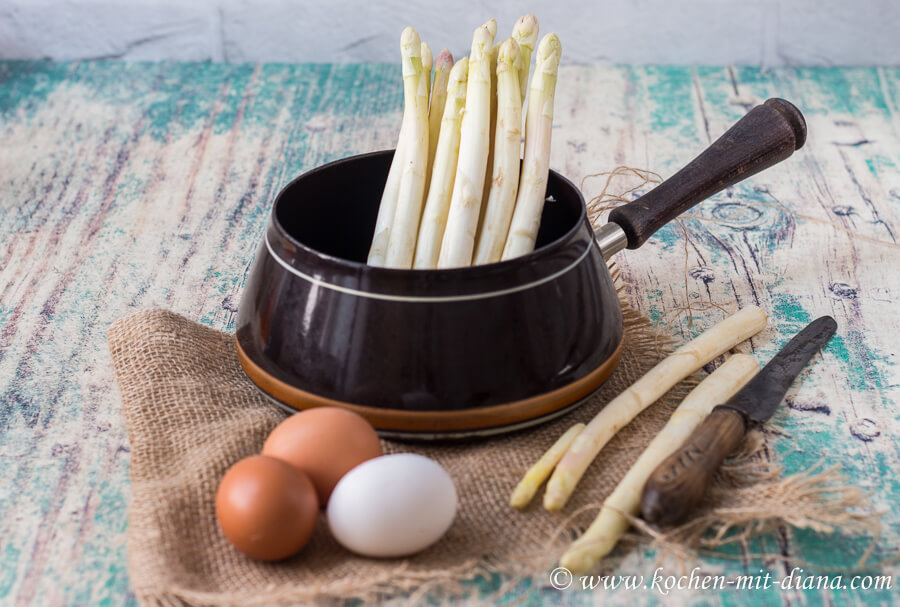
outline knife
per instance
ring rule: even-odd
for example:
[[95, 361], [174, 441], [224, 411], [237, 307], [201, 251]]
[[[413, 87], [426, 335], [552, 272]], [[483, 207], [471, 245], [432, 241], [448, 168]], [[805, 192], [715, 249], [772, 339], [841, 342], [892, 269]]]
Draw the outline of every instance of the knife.
[[648, 522], [660, 525], [670, 525], [679, 522], [696, 509], [719, 465], [740, 443], [749, 427], [766, 422], [774, 413], [790, 386], [815, 353], [829, 341], [836, 329], [836, 321], [828, 315], [814, 321], [793, 337], [775, 357], [745, 386], [725, 403], [715, 407], [707, 418], [693, 432], [684, 444], [657, 467], [646, 482], [641, 499], [642, 516]]

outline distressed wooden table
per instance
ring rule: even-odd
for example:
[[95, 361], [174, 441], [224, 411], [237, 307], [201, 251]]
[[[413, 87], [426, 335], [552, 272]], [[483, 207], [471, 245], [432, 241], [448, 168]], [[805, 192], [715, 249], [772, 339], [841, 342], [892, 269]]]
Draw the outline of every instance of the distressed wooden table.
[[[331, 159], [392, 146], [399, 125], [401, 84], [396, 65], [265, 65], [0, 62], [0, 596], [0, 604], [132, 604], [125, 564], [129, 451], [104, 335], [111, 322], [139, 308], [166, 307], [218, 329], [233, 329], [237, 301], [276, 190], [296, 174]], [[669, 226], [641, 250], [618, 255], [630, 301], [671, 333], [686, 339], [723, 315], [714, 305], [759, 304], [771, 313], [771, 327], [751, 341], [753, 350], [763, 361], [806, 321], [830, 313], [839, 323], [838, 335], [776, 416], [768, 444], [790, 472], [804, 470], [820, 460], [839, 465], [885, 511], [881, 536], [870, 561], [881, 562], [900, 557], [900, 482], [895, 471], [900, 463], [900, 373], [898, 367], [900, 272], [900, 69], [811, 69], [568, 67], [561, 71], [551, 165], [574, 180], [624, 164], [670, 175], [753, 105], [773, 95], [793, 100], [805, 113], [810, 130], [808, 144], [787, 162], [706, 202], [679, 225]], [[796, 566], [817, 572], [843, 572], [854, 565], [870, 540], [786, 529], [735, 549], [728, 559], [704, 559], [704, 571], [734, 575], [766, 568], [779, 578]], [[892, 591], [818, 590], [813, 597], [800, 590], [676, 591], [668, 597], [717, 604], [819, 603], [848, 604], [889, 601], [899, 590]], [[655, 592], [618, 590], [598, 594], [534, 592], [527, 601], [650, 603], [662, 598]], [[646, 549], [618, 550], [606, 572], [651, 574], [657, 555]], [[781, 553], [786, 561], [757, 561], [752, 553]], [[590, 197], [603, 181], [594, 177], [583, 184]], [[896, 576], [897, 560], [874, 570]], [[693, 321], [671, 311], [693, 306]], [[501, 580], [488, 580], [480, 590], [496, 587]]]

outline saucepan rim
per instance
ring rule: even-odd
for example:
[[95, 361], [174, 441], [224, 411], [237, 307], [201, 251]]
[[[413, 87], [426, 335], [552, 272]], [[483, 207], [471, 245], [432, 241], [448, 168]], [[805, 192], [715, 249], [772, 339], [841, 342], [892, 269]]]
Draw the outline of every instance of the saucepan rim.
[[[505, 268], [510, 269], [542, 259], [565, 247], [587, 220], [587, 210], [583, 194], [573, 182], [557, 171], [550, 169], [553, 177], [569, 187], [577, 194], [579, 202], [579, 215], [570, 228], [563, 234], [528, 254], [508, 260], [478, 265], [446, 269], [403, 269], [379, 267], [322, 252], [300, 241], [292, 235], [278, 219], [278, 209], [285, 199], [285, 194], [299, 182], [317, 173], [332, 169], [337, 165], [374, 156], [386, 154], [395, 150], [382, 150], [345, 157], [323, 164], [302, 173], [280, 189], [270, 209], [269, 223], [276, 231], [278, 236], [305, 253], [321, 259], [350, 271], [366, 272], [373, 281], [377, 281], [379, 276], [392, 279], [402, 276], [419, 278], [427, 276], [442, 280], [457, 279], [463, 280], [468, 275], [490, 271], [499, 271]], [[279, 256], [268, 240], [268, 229], [264, 234], [266, 246], [278, 262], [290, 269], [296, 269], [291, 262]], [[582, 262], [595, 244], [593, 240], [591, 244], [568, 269]]]

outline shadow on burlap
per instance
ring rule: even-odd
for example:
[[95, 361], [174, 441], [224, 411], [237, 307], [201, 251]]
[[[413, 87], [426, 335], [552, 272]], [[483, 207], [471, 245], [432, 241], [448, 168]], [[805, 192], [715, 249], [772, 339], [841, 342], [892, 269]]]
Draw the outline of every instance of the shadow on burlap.
[[[508, 496], [525, 471], [572, 423], [588, 421], [613, 397], [637, 379], [670, 350], [670, 341], [659, 336], [645, 317], [625, 306], [625, 345], [620, 365], [599, 392], [580, 408], [562, 418], [524, 432], [474, 442], [447, 444], [384, 442], [385, 452], [415, 451], [439, 461], [453, 477], [460, 498], [457, 518], [444, 538], [425, 551], [407, 559], [376, 560], [354, 556], [332, 540], [322, 519], [309, 545], [295, 557], [277, 564], [258, 563], [233, 550], [217, 527], [213, 503], [217, 485], [227, 468], [245, 456], [258, 453], [267, 434], [285, 415], [258, 392], [239, 366], [232, 337], [163, 310], [142, 311], [115, 323], [108, 335], [130, 441], [132, 500], [129, 513], [128, 562], [131, 583], [140, 602], [150, 605], [279, 605], [340, 598], [375, 600], [397, 593], [449, 597], [462, 593], [462, 582], [495, 573], [547, 583], [546, 573], [566, 546], [595, 516], [601, 504], [695, 381], [686, 381], [620, 431], [591, 465], [563, 513], [550, 514], [540, 507], [540, 493], [524, 513], [509, 508]], [[714, 546], [787, 523], [827, 532], [835, 530], [870, 531], [872, 519], [851, 513], [866, 501], [863, 493], [846, 485], [833, 469], [781, 479], [779, 466], [768, 459], [761, 433], [750, 433], [741, 453], [719, 475], [702, 511], [688, 524], [663, 535], [638, 523], [644, 537], [683, 555], [693, 548]]]

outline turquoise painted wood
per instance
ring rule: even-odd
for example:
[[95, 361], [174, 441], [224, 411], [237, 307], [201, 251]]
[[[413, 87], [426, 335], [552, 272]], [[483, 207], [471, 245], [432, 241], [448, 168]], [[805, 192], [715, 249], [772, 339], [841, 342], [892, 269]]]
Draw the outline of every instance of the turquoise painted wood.
[[[0, 62], [0, 462], [0, 605], [116, 605], [132, 603], [125, 560], [129, 449], [104, 336], [109, 323], [139, 308], [166, 307], [222, 330], [233, 329], [237, 301], [276, 190], [293, 176], [328, 160], [392, 146], [400, 123], [400, 70], [394, 65], [265, 65]], [[754, 104], [776, 94], [792, 100], [806, 113], [810, 131], [808, 146], [783, 165], [713, 198], [677, 226], [667, 227], [643, 249], [618, 256], [631, 302], [681, 339], [697, 333], [722, 316], [710, 303], [758, 303], [772, 314], [772, 326], [750, 343], [762, 362], [808, 320], [826, 312], [839, 321], [838, 335], [791, 393], [767, 440], [790, 473], [824, 459], [839, 466], [885, 510], [883, 531], [872, 561], [899, 557], [900, 374], [897, 367], [900, 207], [900, 69], [782, 69], [657, 67], [567, 67], [561, 72], [551, 165], [575, 180], [625, 163], [670, 175]], [[850, 539], [785, 529], [729, 551], [729, 559], [703, 559], [704, 571], [732, 575], [766, 569], [779, 578], [796, 566], [819, 572], [848, 570], [868, 545], [866, 538]], [[562, 594], [520, 583], [506, 598], [524, 597], [525, 604], [653, 604], [671, 599], [720, 605], [884, 603], [898, 596], [896, 577], [893, 591], [832, 590], [676, 591], [667, 598], [649, 590]], [[624, 548], [605, 563], [604, 573], [652, 575], [658, 555], [646, 549]], [[473, 583], [473, 596], [496, 590], [503, 579]], [[694, 303], [694, 323], [667, 312]], [[754, 560], [750, 554], [782, 553], [787, 563]], [[586, 195], [597, 193], [598, 180], [586, 181]], [[879, 570], [897, 576], [896, 561]]]

